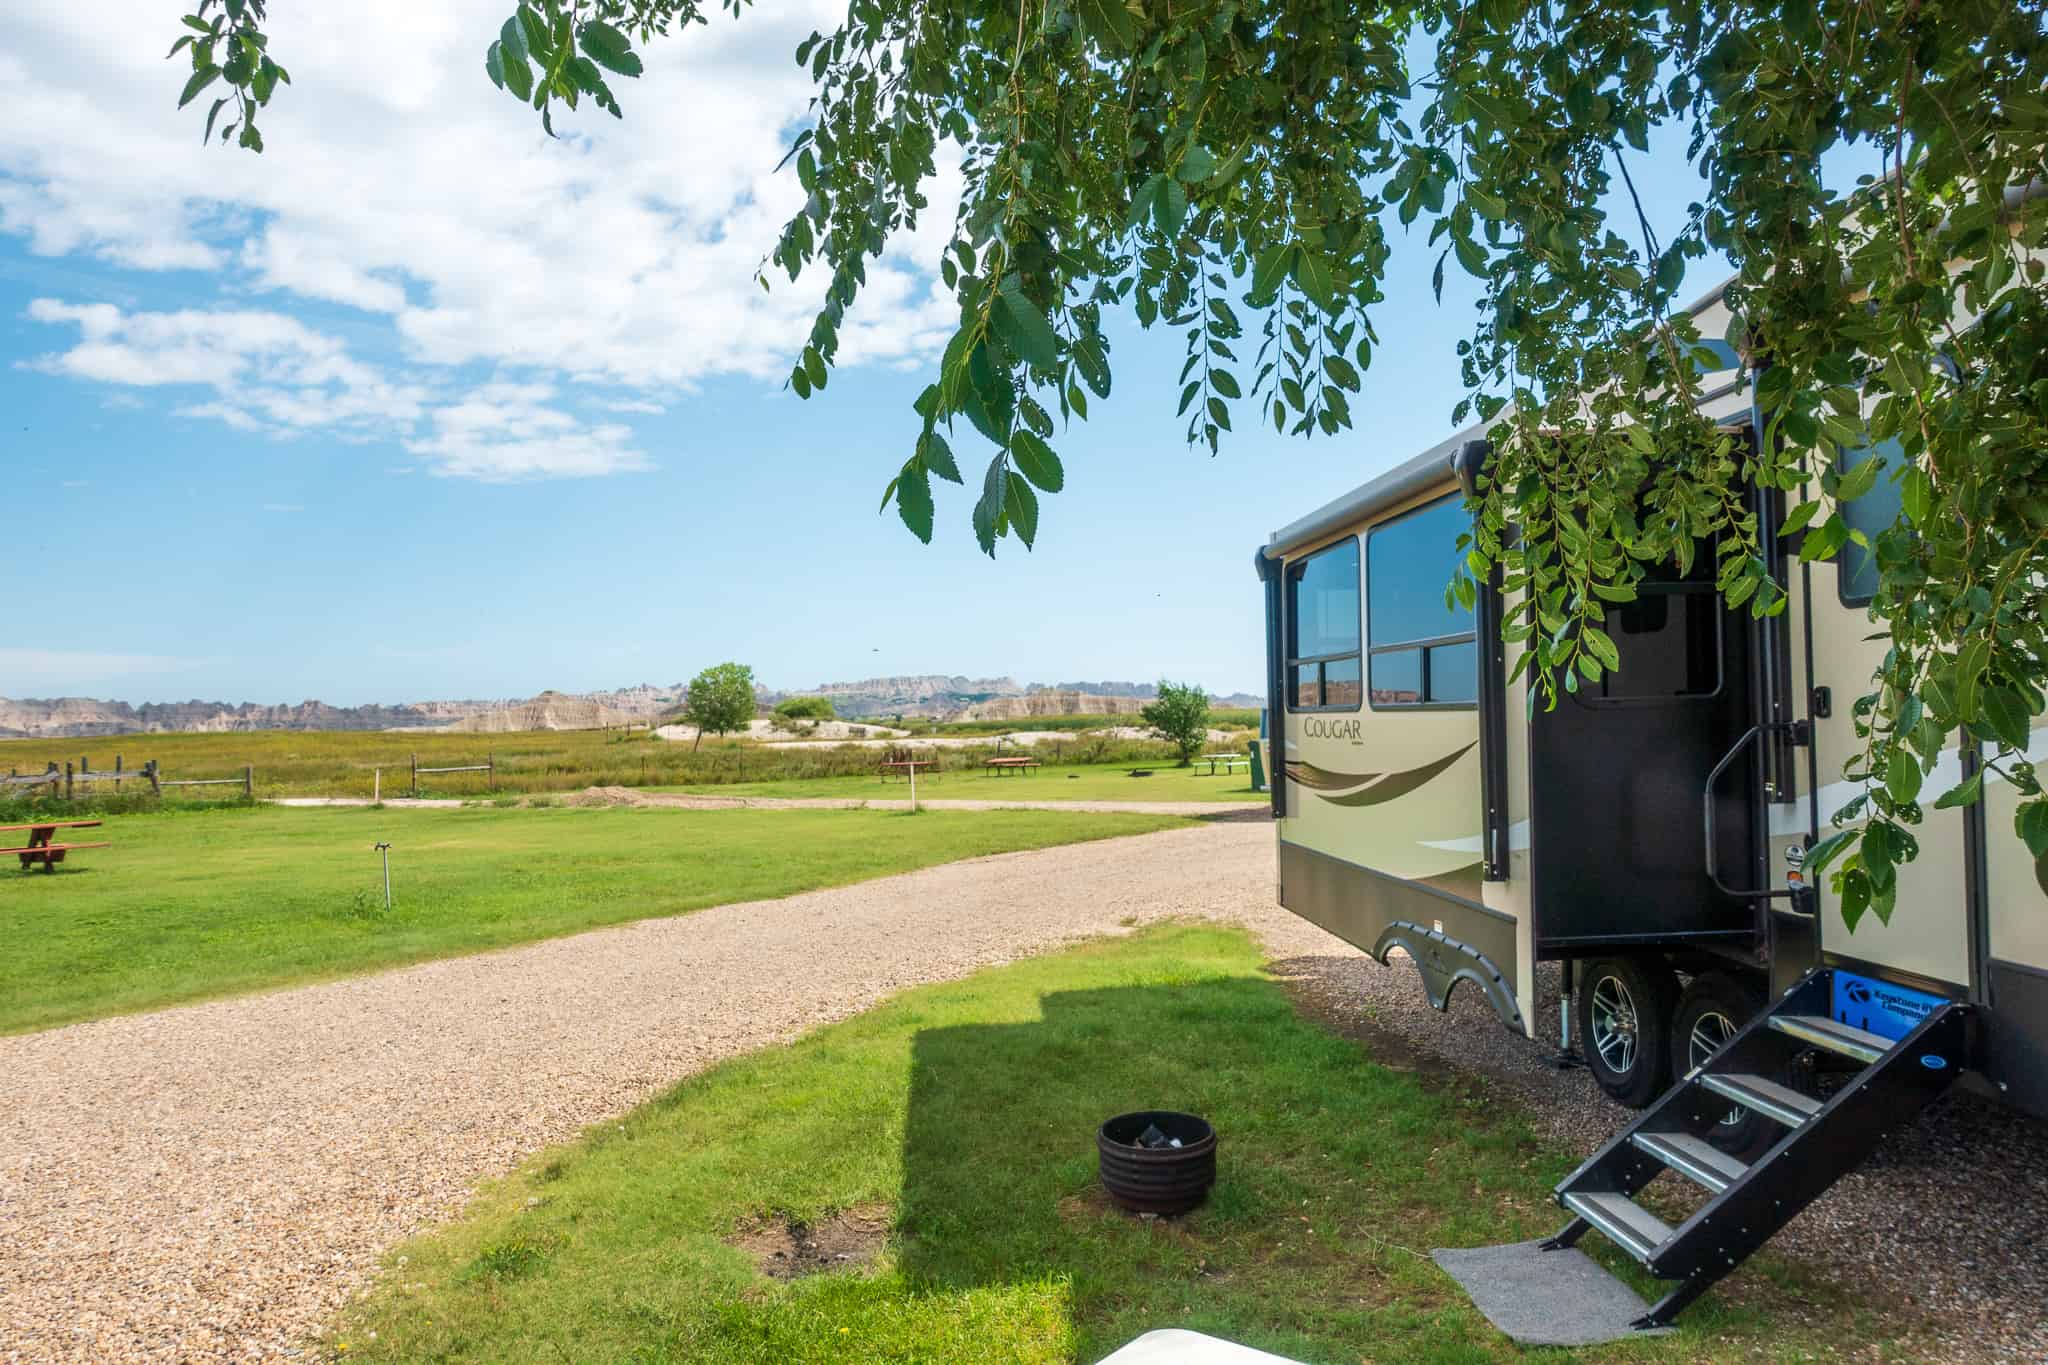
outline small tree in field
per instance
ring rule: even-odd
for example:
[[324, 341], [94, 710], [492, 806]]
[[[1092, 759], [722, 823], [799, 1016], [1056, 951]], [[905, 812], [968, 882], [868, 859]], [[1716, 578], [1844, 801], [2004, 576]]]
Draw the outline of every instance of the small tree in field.
[[753, 717], [756, 709], [754, 678], [750, 668], [734, 662], [725, 662], [705, 669], [694, 678], [688, 688], [684, 719], [698, 730], [693, 750], [701, 744], [702, 734], [708, 730], [721, 735], [744, 728]]
[[1172, 683], [1161, 679], [1156, 700], [1142, 709], [1141, 717], [1161, 737], [1179, 750], [1181, 766], [1187, 766], [1206, 741], [1210, 706], [1205, 689], [1197, 685]]

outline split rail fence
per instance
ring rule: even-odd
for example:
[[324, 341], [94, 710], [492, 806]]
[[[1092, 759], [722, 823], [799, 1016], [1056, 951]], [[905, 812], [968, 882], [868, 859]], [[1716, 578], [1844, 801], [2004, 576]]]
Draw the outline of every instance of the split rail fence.
[[125, 768], [123, 756], [117, 754], [113, 770], [91, 768], [89, 756], [82, 757], [76, 765], [68, 761], [61, 768], [52, 760], [42, 773], [21, 774], [13, 770], [0, 780], [0, 790], [12, 792], [47, 786], [53, 795], [60, 789], [65, 800], [75, 799], [78, 787], [112, 782], [117, 795], [123, 782], [148, 782], [153, 794], [161, 795], [165, 788], [216, 786], [240, 786], [246, 799], [253, 799], [253, 765], [245, 765], [240, 776], [210, 779], [169, 779], [164, 777], [157, 760], [149, 760], [139, 769]]

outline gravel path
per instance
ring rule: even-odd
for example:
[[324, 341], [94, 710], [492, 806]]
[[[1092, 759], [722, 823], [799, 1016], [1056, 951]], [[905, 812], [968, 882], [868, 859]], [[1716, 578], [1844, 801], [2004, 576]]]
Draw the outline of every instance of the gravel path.
[[1222, 824], [969, 861], [778, 901], [746, 903], [333, 983], [0, 1039], [0, 1361], [244, 1360], [286, 1357], [373, 1268], [379, 1251], [428, 1222], [456, 1211], [474, 1182], [725, 1057], [788, 1039], [908, 988], [1168, 915], [1208, 915], [1262, 925], [1282, 955], [1339, 953], [1337, 941], [1271, 907], [1271, 825]]
[[[1283, 974], [1325, 1013], [1395, 1037], [1421, 1056], [1493, 1078], [1551, 1134], [1588, 1151], [1625, 1120], [1582, 1075], [1544, 1070], [1533, 1046], [1502, 1029], [1467, 991], [1444, 1016], [1427, 1009], [1412, 969], [1385, 969], [1273, 905], [1270, 824], [1229, 823], [976, 860], [779, 901], [747, 903], [361, 978], [0, 1040], [0, 1362], [285, 1359], [371, 1271], [382, 1248], [459, 1208], [473, 1184], [727, 1056], [785, 1040], [904, 989], [1161, 918], [1190, 914], [1245, 924], [1260, 932]], [[1950, 1323], [1953, 1360], [2048, 1360], [2048, 1127], [1961, 1097], [1931, 1113], [1797, 1220], [1773, 1245]]]

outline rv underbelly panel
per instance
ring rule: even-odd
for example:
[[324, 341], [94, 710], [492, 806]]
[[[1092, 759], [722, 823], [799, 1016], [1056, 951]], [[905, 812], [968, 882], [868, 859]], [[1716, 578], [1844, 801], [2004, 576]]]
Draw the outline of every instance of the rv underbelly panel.
[[1432, 1004], [1441, 1009], [1458, 981], [1470, 982], [1511, 1029], [1528, 1031], [1517, 1004], [1517, 923], [1511, 916], [1420, 883], [1388, 875], [1282, 839], [1278, 847], [1284, 907], [1385, 962], [1390, 948], [1399, 947], [1417, 962]]

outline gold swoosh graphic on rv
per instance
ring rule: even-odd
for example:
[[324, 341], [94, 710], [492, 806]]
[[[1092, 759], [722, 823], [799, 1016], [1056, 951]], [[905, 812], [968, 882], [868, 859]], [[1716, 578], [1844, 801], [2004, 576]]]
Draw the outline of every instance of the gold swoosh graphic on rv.
[[1352, 774], [1322, 769], [1306, 762], [1290, 761], [1285, 764], [1286, 776], [1293, 781], [1318, 792], [1340, 790], [1357, 787], [1373, 781], [1381, 775], [1374, 773]]
[[1476, 746], [1476, 740], [1445, 756], [1415, 769], [1389, 774], [1364, 790], [1338, 796], [1323, 795], [1322, 799], [1344, 807], [1367, 807], [1393, 800], [1415, 790], [1446, 770]]

